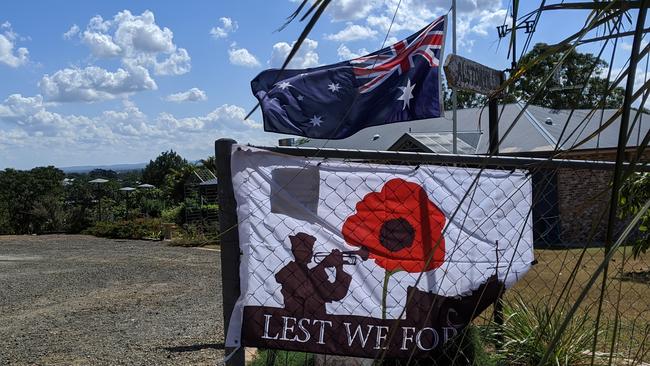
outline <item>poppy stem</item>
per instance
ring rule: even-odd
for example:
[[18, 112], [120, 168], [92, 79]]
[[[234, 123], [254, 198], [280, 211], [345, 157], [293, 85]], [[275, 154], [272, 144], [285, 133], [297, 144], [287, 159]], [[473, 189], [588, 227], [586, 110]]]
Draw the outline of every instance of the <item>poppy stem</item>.
[[387, 303], [386, 305], [388, 289], [388, 284], [390, 277], [394, 272], [392, 271], [387, 270], [386, 269], [383, 283], [382, 294], [382, 301], [381, 305], [382, 311], [382, 319], [386, 319], [386, 315]]

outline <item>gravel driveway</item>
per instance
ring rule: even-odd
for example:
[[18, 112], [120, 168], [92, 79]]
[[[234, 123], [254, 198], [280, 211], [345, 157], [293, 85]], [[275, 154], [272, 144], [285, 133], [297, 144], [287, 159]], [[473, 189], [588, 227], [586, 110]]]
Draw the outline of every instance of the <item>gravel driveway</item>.
[[46, 236], [0, 236], [0, 364], [62, 364], [66, 365], [107, 364], [149, 365], [172, 364], [215, 364], [223, 358], [223, 334], [219, 252], [192, 248], [169, 247], [159, 242], [102, 239], [89, 236], [50, 235]]

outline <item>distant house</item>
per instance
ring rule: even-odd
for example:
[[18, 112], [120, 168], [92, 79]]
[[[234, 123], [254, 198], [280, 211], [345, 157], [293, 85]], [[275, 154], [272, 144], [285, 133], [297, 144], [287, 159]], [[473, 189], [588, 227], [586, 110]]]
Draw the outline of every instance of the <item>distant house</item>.
[[[617, 112], [613, 109], [599, 110], [595, 112], [588, 110], [556, 110], [535, 106], [528, 106], [525, 111], [521, 102], [499, 106], [499, 134], [501, 139], [512, 126], [500, 148], [500, 154], [536, 157], [549, 157], [558, 145], [561, 158], [615, 161], [620, 121], [620, 116], [602, 132], [578, 147], [574, 146], [588, 137]], [[608, 203], [608, 189], [612, 172], [603, 171], [560, 169], [556, 171], [539, 171], [533, 173], [533, 185], [535, 206], [534, 219], [536, 245], [579, 245], [587, 241], [590, 232], [595, 229], [594, 242], [604, 242], [605, 226], [599, 220]], [[365, 150], [407, 151], [433, 153], [452, 153], [452, 111], [447, 111], [444, 118], [440, 118], [406, 122], [367, 128], [346, 139], [338, 140], [302, 140], [300, 146], [308, 147]], [[457, 150], [459, 154], [487, 154], [489, 141], [487, 108], [458, 109], [458, 133]], [[650, 128], [650, 115], [642, 112], [636, 120], [637, 111], [633, 110], [630, 124], [632, 128], [626, 145], [626, 155], [628, 160], [636, 156], [636, 150]], [[646, 151], [640, 160], [650, 162], [650, 151]], [[513, 120], [523, 111], [521, 118], [512, 127]], [[285, 140], [282, 144], [287, 145], [290, 140]]]

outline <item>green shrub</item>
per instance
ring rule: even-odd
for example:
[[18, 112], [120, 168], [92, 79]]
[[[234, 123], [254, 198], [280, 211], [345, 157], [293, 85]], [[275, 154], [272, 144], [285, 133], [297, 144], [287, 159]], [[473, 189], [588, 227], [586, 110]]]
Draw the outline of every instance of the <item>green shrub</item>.
[[[566, 312], [559, 310], [552, 311], [550, 303], [542, 302], [527, 304], [522, 298], [517, 298], [516, 301], [504, 303], [504, 311], [505, 321], [501, 329], [503, 344], [499, 352], [501, 357], [508, 361], [508, 365], [538, 365], [566, 316]], [[543, 366], [552, 366], [577, 365], [589, 361], [589, 355], [582, 352], [590, 348], [595, 332], [592, 322], [586, 313], [581, 316], [575, 315], [561, 336], [548, 361]]]
[[161, 217], [161, 215], [164, 210], [164, 203], [160, 200], [157, 199], [143, 198], [140, 203], [140, 208], [143, 213], [151, 217]]
[[169, 245], [174, 246], [194, 247], [214, 244], [218, 244], [218, 228], [213, 225], [208, 226], [196, 225], [187, 225], [177, 232]]
[[136, 220], [109, 222], [97, 222], [91, 227], [83, 231], [84, 234], [117, 239], [151, 239], [162, 240], [162, 224], [160, 219], [136, 219]]
[[268, 365], [273, 366], [307, 366], [314, 365], [314, 356], [308, 353], [276, 350], [269, 350], [259, 349], [249, 366], [264, 366]]
[[163, 222], [168, 223], [175, 223], [181, 226], [184, 222], [185, 216], [185, 204], [181, 204], [161, 211], [161, 218]]

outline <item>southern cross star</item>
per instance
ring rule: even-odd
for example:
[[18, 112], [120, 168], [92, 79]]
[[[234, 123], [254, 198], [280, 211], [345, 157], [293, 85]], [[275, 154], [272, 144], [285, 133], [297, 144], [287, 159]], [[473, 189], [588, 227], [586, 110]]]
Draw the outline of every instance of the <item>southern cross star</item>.
[[276, 84], [276, 86], [280, 88], [281, 90], [285, 90], [287, 88], [291, 86], [291, 84], [287, 81], [283, 81], [281, 82]]
[[298, 95], [297, 98], [298, 101], [302, 101], [304, 100], [304, 96], [302, 95]]
[[314, 115], [313, 118], [311, 118], [309, 122], [311, 123], [312, 127], [320, 126], [323, 121], [321, 116], [318, 116]]
[[403, 87], [399, 87], [401, 90], [403, 94], [401, 96], [396, 99], [404, 101], [403, 106], [403, 110], [409, 107], [410, 99], [414, 98], [413, 97], [413, 89], [415, 88], [416, 84], [411, 85], [410, 80], [411, 79], [407, 79], [407, 85]]
[[341, 87], [339, 83], [331, 83], [328, 85], [328, 89], [332, 92], [337, 92]]

